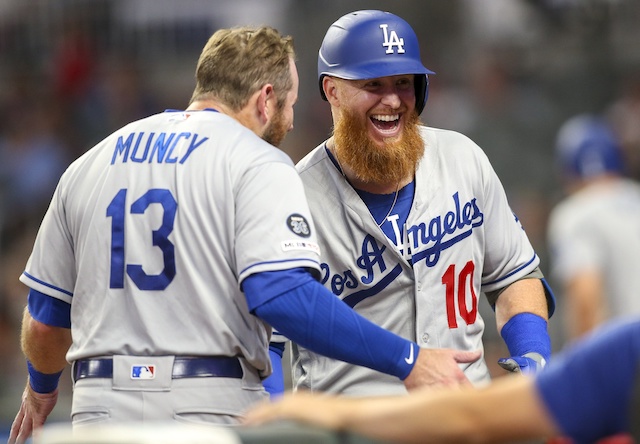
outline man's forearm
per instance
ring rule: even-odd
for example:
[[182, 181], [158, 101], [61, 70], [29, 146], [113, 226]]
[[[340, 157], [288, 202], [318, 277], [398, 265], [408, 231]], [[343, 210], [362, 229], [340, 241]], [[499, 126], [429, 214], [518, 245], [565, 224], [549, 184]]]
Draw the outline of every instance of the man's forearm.
[[66, 354], [71, 344], [71, 334], [70, 329], [59, 327], [55, 327], [44, 324], [32, 318], [27, 308], [25, 308], [22, 321], [21, 342], [22, 349], [25, 356], [36, 370], [40, 372], [49, 374], [59, 372], [67, 366]]

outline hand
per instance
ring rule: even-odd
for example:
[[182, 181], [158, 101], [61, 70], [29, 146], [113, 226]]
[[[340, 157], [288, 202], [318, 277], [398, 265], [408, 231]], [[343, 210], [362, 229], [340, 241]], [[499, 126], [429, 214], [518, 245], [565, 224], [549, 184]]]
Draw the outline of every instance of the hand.
[[23, 393], [21, 407], [12, 424], [8, 444], [24, 444], [33, 432], [37, 430], [43, 426], [47, 418], [57, 403], [58, 395], [58, 390], [45, 394], [34, 392], [29, 383], [27, 385]]
[[532, 352], [533, 353], [528, 353], [522, 356], [518, 356], [507, 358], [498, 359], [498, 364], [507, 371], [525, 374], [535, 374], [547, 365], [544, 357], [538, 353]]
[[422, 386], [443, 387], [470, 386], [472, 385], [458, 364], [463, 363], [471, 363], [476, 361], [482, 357], [482, 350], [470, 351], [464, 351], [449, 349], [434, 349], [420, 348], [415, 365], [408, 377], [403, 381], [408, 391]]

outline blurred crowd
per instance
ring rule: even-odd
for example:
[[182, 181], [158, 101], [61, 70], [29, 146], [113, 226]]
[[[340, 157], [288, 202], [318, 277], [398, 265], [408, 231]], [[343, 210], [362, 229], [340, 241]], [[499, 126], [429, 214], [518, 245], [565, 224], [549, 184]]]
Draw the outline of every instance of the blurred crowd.
[[[446, 2], [411, 0], [401, 2], [320, 0], [70, 0], [51, 2], [44, 0], [0, 0], [0, 321], [0, 430], [12, 421], [25, 380], [24, 363], [19, 347], [19, 328], [27, 291], [18, 279], [30, 252], [34, 236], [61, 173], [73, 160], [122, 124], [170, 108], [185, 108], [193, 86], [193, 72], [198, 53], [209, 35], [219, 27], [267, 23], [295, 37], [301, 85], [294, 130], [282, 146], [295, 162], [323, 140], [330, 130], [329, 107], [319, 98], [316, 71], [317, 51], [326, 27], [344, 13], [358, 9], [384, 9], [407, 18], [420, 37], [425, 65], [437, 73], [430, 78], [430, 94], [422, 119], [427, 125], [457, 130], [469, 136], [485, 150], [507, 190], [513, 208], [542, 259], [542, 272], [549, 273], [546, 231], [549, 211], [562, 196], [553, 155], [556, 132], [564, 120], [573, 114], [587, 112], [603, 113], [612, 121], [623, 146], [628, 174], [640, 179], [640, 29], [640, 3], [630, 0], [450, 0]], [[564, 339], [560, 314], [549, 323], [555, 350], [563, 347]], [[498, 334], [488, 331], [488, 353], [492, 353], [493, 341]], [[69, 390], [69, 379], [63, 377], [62, 391]], [[57, 418], [67, 419], [60, 402]], [[562, 311], [562, 295], [557, 293], [558, 309]]]

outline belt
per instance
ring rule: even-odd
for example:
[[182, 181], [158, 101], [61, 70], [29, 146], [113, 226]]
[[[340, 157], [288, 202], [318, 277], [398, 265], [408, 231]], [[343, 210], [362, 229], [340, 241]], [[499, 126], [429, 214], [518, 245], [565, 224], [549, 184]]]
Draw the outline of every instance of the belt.
[[[226, 357], [213, 356], [209, 357], [175, 357], [172, 372], [172, 379], [204, 377], [216, 377], [239, 378], [243, 378], [243, 371], [239, 359], [235, 357]], [[73, 367], [73, 382], [87, 378], [112, 378], [113, 374], [113, 362], [111, 358], [101, 358], [97, 359], [88, 359], [75, 361]]]

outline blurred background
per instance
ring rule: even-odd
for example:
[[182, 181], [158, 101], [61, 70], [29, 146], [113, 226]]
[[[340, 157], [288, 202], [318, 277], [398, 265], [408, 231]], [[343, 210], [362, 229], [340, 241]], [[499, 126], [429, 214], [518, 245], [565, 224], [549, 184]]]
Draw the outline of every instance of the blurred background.
[[[459, 131], [469, 136], [486, 151], [505, 187], [514, 212], [518, 215], [541, 259], [543, 272], [548, 273], [546, 226], [549, 210], [562, 196], [552, 154], [557, 130], [565, 119], [580, 112], [606, 113], [614, 122], [624, 145], [630, 175], [640, 177], [640, 2], [632, 0], [416, 0], [390, 1], [322, 0], [17, 0], [0, 0], [0, 437], [5, 434], [19, 406], [26, 373], [19, 345], [19, 327], [27, 290], [18, 280], [28, 257], [39, 224], [61, 173], [69, 163], [122, 124], [169, 108], [184, 109], [192, 93], [197, 56], [209, 36], [220, 27], [266, 23], [295, 38], [301, 84], [294, 129], [281, 147], [296, 161], [325, 139], [331, 128], [329, 106], [319, 97], [316, 70], [317, 52], [327, 27], [344, 13], [359, 9], [384, 9], [405, 18], [418, 33], [424, 64], [437, 74], [430, 77], [430, 96], [421, 119], [425, 124]], [[50, 420], [68, 422], [70, 407], [70, 380], [67, 369], [61, 383], [61, 398]], [[565, 346], [559, 314], [550, 323], [555, 352]], [[492, 323], [488, 321], [487, 354], [501, 354], [501, 346]], [[562, 295], [557, 294], [559, 312], [562, 308]]]

